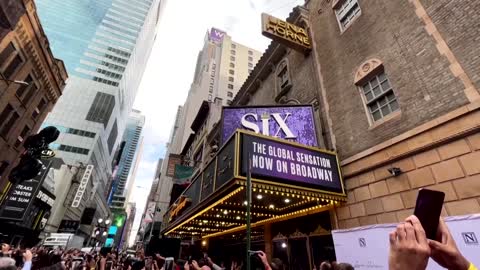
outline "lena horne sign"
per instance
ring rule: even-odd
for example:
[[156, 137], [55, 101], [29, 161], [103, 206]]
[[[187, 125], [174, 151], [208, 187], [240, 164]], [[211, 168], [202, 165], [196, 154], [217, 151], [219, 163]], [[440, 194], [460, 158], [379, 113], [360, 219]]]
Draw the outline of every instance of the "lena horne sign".
[[307, 51], [311, 49], [311, 44], [310, 39], [305, 29], [301, 27], [295, 25], [279, 19], [267, 14], [263, 13], [262, 16], [262, 34], [267, 37], [287, 46], [300, 51]]
[[306, 106], [258, 107], [224, 107], [222, 118], [222, 143], [225, 143], [228, 139], [238, 129], [242, 129], [265, 135], [284, 139], [310, 146], [318, 146], [316, 135], [312, 106]]
[[253, 177], [272, 180], [300, 186], [307, 186], [328, 191], [343, 193], [343, 188], [336, 154], [314, 148], [304, 147], [273, 139], [246, 134], [242, 135], [242, 174], [245, 174], [248, 162], [248, 158], [250, 158]]

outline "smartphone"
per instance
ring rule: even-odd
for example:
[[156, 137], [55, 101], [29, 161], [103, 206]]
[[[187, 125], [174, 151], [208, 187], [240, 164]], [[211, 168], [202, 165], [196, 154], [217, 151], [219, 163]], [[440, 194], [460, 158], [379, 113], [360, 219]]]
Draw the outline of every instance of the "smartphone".
[[420, 221], [425, 231], [427, 238], [432, 240], [436, 240], [436, 236], [440, 217], [445, 196], [445, 193], [438, 191], [426, 189], [420, 189], [418, 193], [415, 207], [414, 214]]
[[165, 262], [164, 269], [167, 270], [174, 270], [174, 258], [172, 257], [167, 257], [165, 260]]

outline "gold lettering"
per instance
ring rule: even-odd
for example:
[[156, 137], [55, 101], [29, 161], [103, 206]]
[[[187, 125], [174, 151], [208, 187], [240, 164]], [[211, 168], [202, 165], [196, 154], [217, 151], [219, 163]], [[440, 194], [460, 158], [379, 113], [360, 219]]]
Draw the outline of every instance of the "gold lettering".
[[291, 39], [293, 40], [295, 39], [295, 35], [294, 32], [293, 32], [289, 30], [287, 30], [286, 33], [286, 37]]
[[304, 45], [308, 47], [312, 46], [311, 45], [308, 37], [304, 37], [303, 40]]
[[306, 29], [304, 29], [300, 27], [299, 28], [299, 32], [305, 36], [306, 38], [308, 36], [305, 30]]
[[287, 23], [287, 30], [290, 30], [296, 33], [298, 33], [297, 26], [293, 25], [294, 24]]
[[276, 25], [269, 22], [267, 25], [267, 31], [270, 31], [275, 32]]
[[303, 44], [303, 36], [297, 34], [293, 35], [295, 36], [294, 39], [295, 41]]
[[281, 36], [285, 36], [285, 29], [280, 27], [276, 27], [276, 32], [280, 34]]
[[286, 28], [286, 24], [288, 24], [284, 21], [280, 20], [277, 21], [278, 26], [283, 27], [281, 28]]

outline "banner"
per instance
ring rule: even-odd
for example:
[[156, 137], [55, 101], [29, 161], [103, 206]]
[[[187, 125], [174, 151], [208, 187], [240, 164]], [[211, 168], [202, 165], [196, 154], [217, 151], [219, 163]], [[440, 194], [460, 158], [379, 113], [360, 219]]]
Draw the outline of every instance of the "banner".
[[175, 167], [174, 178], [174, 182], [178, 184], [182, 184], [189, 181], [193, 173], [193, 171], [194, 167], [187, 166], [179, 164], [176, 164]]
[[234, 134], [237, 129], [241, 129], [255, 132], [255, 133], [273, 137], [280, 138], [309, 146], [318, 146], [316, 134], [315, 122], [313, 114], [313, 109], [311, 105], [292, 105], [290, 106], [274, 106], [252, 107], [223, 107], [221, 123], [221, 144], [223, 144]]
[[249, 157], [253, 166], [251, 172], [254, 178], [267, 179], [274, 181], [290, 183], [296, 185], [322, 189], [343, 194], [343, 188], [341, 176], [336, 155], [333, 153], [314, 148], [308, 148], [268, 138], [268, 137], [246, 134], [242, 133], [242, 175], [245, 175]]
[[[376, 269], [380, 270], [383, 269], [388, 270], [389, 242], [389, 233], [395, 229], [398, 224], [382, 224], [343, 230], [336, 230], [332, 231], [335, 248], [336, 257], [338, 262], [344, 262], [352, 264], [356, 270]], [[480, 246], [479, 242], [480, 232], [480, 214], [475, 215], [451, 217], [444, 218], [448, 227], [460, 251], [467, 259], [478, 267], [480, 264]], [[432, 260], [429, 260], [427, 270], [437, 270], [444, 269], [437, 264]]]

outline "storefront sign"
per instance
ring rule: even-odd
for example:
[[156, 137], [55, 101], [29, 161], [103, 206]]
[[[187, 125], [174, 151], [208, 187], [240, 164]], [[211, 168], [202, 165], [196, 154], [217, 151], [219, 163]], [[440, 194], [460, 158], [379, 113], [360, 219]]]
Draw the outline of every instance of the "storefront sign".
[[326, 152], [312, 148], [303, 147], [272, 139], [248, 134], [242, 134], [242, 174], [246, 176], [246, 171], [249, 159], [251, 163], [251, 172], [253, 177], [256, 178], [310, 187], [343, 194], [343, 187], [337, 159], [335, 153]]
[[36, 196], [47, 174], [50, 167], [51, 161], [43, 161], [44, 165], [40, 173], [36, 177], [31, 180], [23, 181], [22, 183], [14, 185], [10, 190], [1, 208], [0, 213], [0, 219], [6, 219], [14, 221], [24, 221], [25, 216], [28, 211], [33, 200]]
[[91, 177], [93, 170], [93, 165], [87, 165], [85, 171], [83, 175], [76, 193], [72, 203], [71, 207], [76, 208], [78, 208], [85, 192], [88, 184], [89, 180]]
[[263, 13], [262, 16], [262, 34], [267, 37], [272, 39], [288, 47], [301, 51], [307, 51], [311, 49], [311, 42], [309, 37], [305, 29], [301, 27], [295, 25], [279, 19], [267, 14]]
[[220, 43], [222, 42], [224, 37], [226, 33], [222, 31], [215, 28], [212, 28], [210, 32], [210, 40], [216, 43]]
[[177, 205], [171, 210], [170, 215], [172, 219], [178, 215], [182, 213], [181, 212], [191, 204], [191, 200], [188, 198], [184, 196], [181, 196], [179, 201]]
[[76, 233], [80, 225], [80, 221], [70, 220], [62, 220], [58, 229], [58, 233]]
[[222, 117], [222, 144], [226, 142], [231, 135], [238, 129], [243, 129], [269, 136], [285, 139], [309, 146], [318, 146], [317, 140], [312, 106], [306, 105], [306, 106], [256, 107], [224, 107]]
[[51, 207], [53, 207], [54, 201], [55, 201], [55, 197], [53, 195], [53, 197], [45, 192], [41, 190], [40, 189], [36, 196], [37, 199], [39, 199], [43, 202], [47, 204]]

